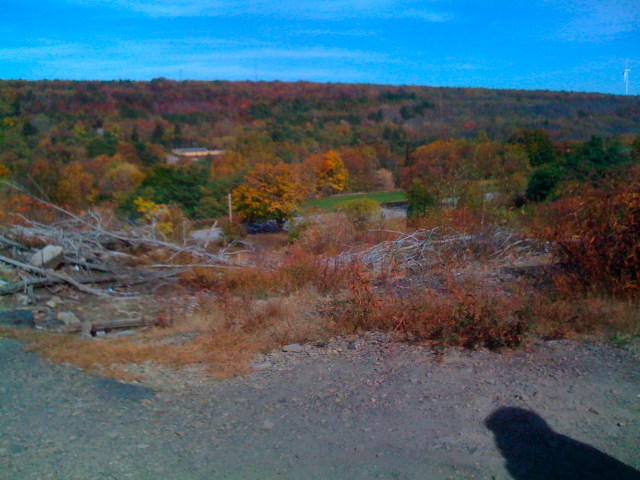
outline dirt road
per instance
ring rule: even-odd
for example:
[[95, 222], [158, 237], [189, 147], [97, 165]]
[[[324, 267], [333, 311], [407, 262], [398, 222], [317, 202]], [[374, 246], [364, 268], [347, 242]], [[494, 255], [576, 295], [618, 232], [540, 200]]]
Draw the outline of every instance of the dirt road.
[[321, 346], [306, 346], [298, 353], [278, 352], [257, 360], [256, 371], [246, 377], [223, 381], [208, 380], [186, 371], [170, 375], [152, 366], [144, 366], [149, 386], [125, 384], [87, 375], [71, 367], [46, 364], [15, 341], [0, 338], [0, 479], [377, 479], [572, 479], [640, 479], [640, 364], [636, 350], [567, 341], [541, 343], [519, 351], [507, 353], [448, 351], [440, 361], [429, 350], [391, 342], [375, 332], [362, 338], [340, 339]]

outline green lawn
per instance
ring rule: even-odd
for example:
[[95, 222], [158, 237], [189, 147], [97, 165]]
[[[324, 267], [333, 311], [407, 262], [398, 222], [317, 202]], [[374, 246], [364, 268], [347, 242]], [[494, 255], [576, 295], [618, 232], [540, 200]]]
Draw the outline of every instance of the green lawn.
[[340, 204], [350, 200], [362, 198], [370, 198], [375, 200], [382, 204], [396, 202], [401, 202], [406, 201], [407, 197], [404, 191], [395, 191], [391, 192], [373, 192], [335, 195], [323, 198], [310, 200], [303, 206], [303, 210], [307, 210], [315, 208], [325, 211], [333, 211]]

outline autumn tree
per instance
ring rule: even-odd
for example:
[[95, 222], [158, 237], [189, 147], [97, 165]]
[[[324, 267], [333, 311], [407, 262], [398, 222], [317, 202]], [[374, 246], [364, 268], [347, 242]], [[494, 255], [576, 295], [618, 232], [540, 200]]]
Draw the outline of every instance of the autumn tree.
[[470, 168], [468, 173], [467, 178], [491, 178], [499, 174], [500, 168], [502, 161], [504, 150], [501, 144], [497, 142], [493, 142], [486, 138], [480, 139], [473, 143], [472, 147], [471, 158], [468, 164]]
[[85, 170], [80, 162], [71, 162], [63, 167], [61, 174], [61, 178], [54, 192], [56, 201], [62, 204], [77, 208], [82, 207], [95, 200], [96, 190], [94, 186], [95, 178]]
[[246, 176], [243, 184], [233, 190], [233, 205], [236, 213], [242, 218], [249, 221], [262, 220], [275, 220], [281, 229], [286, 219], [290, 217], [303, 202], [305, 194], [305, 187], [300, 181], [293, 168], [289, 165], [281, 162], [275, 165], [263, 164], [257, 164]]
[[377, 177], [376, 173], [379, 167], [379, 163], [375, 149], [367, 145], [360, 145], [349, 149], [342, 152], [341, 156], [349, 173], [349, 186], [352, 191], [369, 191], [375, 189], [377, 183]]
[[315, 187], [317, 191], [326, 194], [332, 194], [344, 191], [348, 183], [349, 175], [346, 169], [343, 161], [339, 154], [335, 151], [331, 150], [322, 156], [320, 160], [315, 166], [314, 171], [316, 178], [316, 183]]
[[523, 145], [528, 156], [531, 166], [536, 167], [556, 162], [556, 155], [554, 146], [548, 134], [544, 131], [539, 129], [533, 130], [520, 130], [514, 133], [508, 142]]
[[59, 165], [55, 162], [39, 157], [30, 165], [27, 177], [29, 180], [29, 184], [35, 192], [39, 195], [49, 198], [54, 194], [60, 178], [62, 170]]
[[396, 187], [393, 174], [391, 171], [383, 168], [377, 170], [375, 175], [376, 179], [375, 190], [382, 191], [390, 191], [395, 189]]
[[99, 187], [102, 194], [107, 198], [111, 198], [118, 200], [125, 198], [129, 194], [133, 192], [143, 181], [144, 175], [137, 166], [127, 162], [118, 162], [108, 169], [99, 182]]
[[116, 148], [116, 153], [122, 161], [132, 164], [136, 165], [140, 164], [140, 156], [138, 151], [131, 143], [123, 142], [119, 142]]
[[464, 140], [439, 140], [417, 148], [411, 156], [412, 164], [401, 169], [400, 177], [403, 188], [408, 189], [414, 178], [418, 178], [435, 193], [441, 191], [453, 188], [458, 181], [463, 164], [470, 155], [470, 147]]
[[92, 175], [97, 179], [102, 179], [105, 175], [108, 170], [116, 163], [117, 163], [115, 159], [106, 155], [100, 155], [96, 157], [86, 160], [83, 164], [85, 170]]
[[213, 159], [210, 169], [210, 176], [211, 180], [214, 180], [234, 174], [247, 168], [247, 162], [246, 158], [236, 152], [230, 151], [232, 152], [227, 152], [220, 156]]

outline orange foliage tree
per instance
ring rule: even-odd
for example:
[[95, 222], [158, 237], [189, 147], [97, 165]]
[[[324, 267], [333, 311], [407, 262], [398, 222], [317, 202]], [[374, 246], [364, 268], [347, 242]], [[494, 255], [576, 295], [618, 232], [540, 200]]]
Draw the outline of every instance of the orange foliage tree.
[[424, 184], [437, 191], [442, 189], [458, 180], [458, 175], [465, 159], [469, 157], [470, 149], [465, 141], [453, 140], [440, 140], [417, 148], [411, 157], [412, 164], [403, 168], [400, 173], [400, 177], [403, 188], [408, 188], [413, 178], [420, 178]]
[[371, 146], [361, 145], [349, 149], [342, 152], [342, 157], [349, 174], [351, 191], [367, 191], [375, 189], [378, 183], [377, 174], [379, 163], [375, 149]]
[[246, 158], [236, 152], [228, 152], [212, 160], [210, 170], [210, 178], [213, 180], [240, 172], [246, 168], [248, 163]]
[[246, 220], [252, 221], [259, 220], [276, 220], [281, 229], [286, 218], [290, 217], [303, 202], [306, 190], [295, 171], [290, 165], [281, 162], [275, 165], [265, 164], [257, 164], [252, 171], [248, 172], [243, 184], [238, 187], [232, 192], [234, 209], [239, 216]]
[[316, 189], [324, 193], [331, 194], [344, 191], [348, 183], [349, 175], [345, 167], [343, 160], [337, 152], [331, 150], [324, 155], [315, 172], [317, 179]]
[[79, 208], [87, 205], [95, 200], [96, 190], [94, 186], [95, 178], [89, 173], [84, 168], [80, 162], [71, 162], [63, 167], [61, 174], [61, 178], [54, 192], [55, 200], [60, 203], [69, 206]]

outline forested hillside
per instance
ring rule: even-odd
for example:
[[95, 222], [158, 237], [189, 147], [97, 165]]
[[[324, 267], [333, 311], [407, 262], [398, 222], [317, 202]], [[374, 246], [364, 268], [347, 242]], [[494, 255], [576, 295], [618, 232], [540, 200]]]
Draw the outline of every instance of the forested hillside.
[[[177, 204], [192, 218], [214, 217], [225, 210], [221, 198], [242, 182], [243, 176], [258, 163], [305, 165], [319, 176], [328, 153], [337, 151], [347, 176], [327, 189], [327, 179], [305, 178], [308, 194], [318, 195], [348, 190], [357, 191], [408, 187], [413, 178], [421, 178], [437, 190], [454, 179], [491, 179], [516, 175], [514, 191], [524, 186], [532, 168], [545, 163], [531, 159], [531, 131], [560, 155], [575, 150], [576, 142], [585, 142], [595, 135], [617, 143], [619, 151], [631, 150], [634, 136], [640, 129], [640, 104], [638, 98], [598, 94], [399, 86], [265, 82], [178, 82], [160, 79], [145, 82], [0, 81], [0, 170], [33, 192], [72, 207], [109, 202], [132, 212], [134, 199], [142, 197], [157, 203]], [[199, 147], [225, 149], [225, 156], [208, 161], [174, 167], [165, 166], [165, 154], [178, 147]]]

